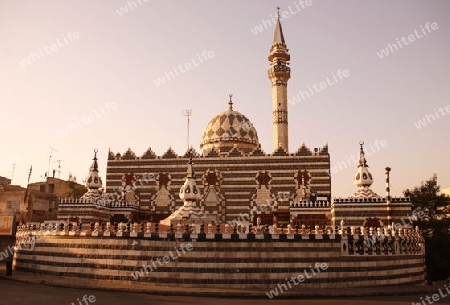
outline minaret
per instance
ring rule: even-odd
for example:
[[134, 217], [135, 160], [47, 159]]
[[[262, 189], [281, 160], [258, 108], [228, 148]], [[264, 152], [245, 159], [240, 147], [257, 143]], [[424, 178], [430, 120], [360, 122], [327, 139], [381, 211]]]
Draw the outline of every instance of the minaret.
[[287, 83], [290, 78], [290, 69], [287, 65], [289, 64], [290, 57], [284, 38], [281, 25], [279, 7], [277, 7], [278, 11], [277, 16], [277, 22], [275, 26], [275, 30], [273, 42], [268, 59], [271, 63], [268, 71], [268, 75], [272, 83], [273, 134], [273, 147], [274, 151], [281, 147], [287, 152], [289, 152], [288, 141], [288, 122], [287, 99]]

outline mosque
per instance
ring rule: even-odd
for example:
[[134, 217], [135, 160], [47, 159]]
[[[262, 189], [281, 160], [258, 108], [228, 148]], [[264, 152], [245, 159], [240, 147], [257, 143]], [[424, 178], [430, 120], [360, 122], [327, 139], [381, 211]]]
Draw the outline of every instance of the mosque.
[[[302, 274], [313, 266], [325, 266], [325, 270], [301, 283], [298, 289], [320, 294], [321, 289], [336, 289], [358, 295], [361, 287], [377, 287], [381, 290], [387, 286], [424, 284], [426, 279], [424, 239], [418, 230], [406, 225], [402, 220], [412, 213], [410, 198], [391, 198], [389, 187], [389, 166], [385, 169], [386, 191], [384, 196], [371, 191], [373, 180], [365, 155], [364, 142], [360, 142], [359, 160], [353, 182], [357, 187], [356, 192], [347, 198], [331, 198], [330, 157], [327, 146], [311, 150], [304, 145], [294, 152], [288, 150], [288, 136], [287, 83], [290, 77], [289, 56], [279, 17], [268, 59], [271, 63], [268, 73], [272, 84], [273, 125], [273, 152], [269, 154], [262, 150], [256, 130], [247, 117], [235, 110], [231, 95], [227, 110], [214, 117], [206, 127], [200, 144], [201, 154], [190, 148], [182, 157], [169, 148], [161, 157], [148, 149], [141, 157], [129, 150], [122, 155], [109, 152], [106, 173], [106, 193], [99, 175], [96, 149], [86, 182], [87, 191], [80, 199], [66, 198], [59, 201], [58, 222], [20, 225], [16, 235], [18, 244], [35, 237], [29, 247], [19, 250], [15, 257], [15, 268], [22, 271], [78, 278], [128, 282], [132, 280], [140, 284], [182, 287], [254, 289], [262, 294], [268, 289], [290, 285], [286, 280]], [[167, 255], [188, 242], [192, 250], [171, 261]], [[156, 268], [154, 260], [166, 262], [166, 257], [169, 262]]]
[[[202, 215], [203, 221], [219, 224], [229, 223], [237, 219], [243, 219], [249, 223], [266, 225], [319, 227], [335, 225], [342, 220], [349, 225], [380, 227], [398, 221], [411, 212], [411, 203], [408, 198], [390, 198], [388, 180], [389, 171], [386, 171], [387, 191], [385, 196], [376, 195], [370, 188], [374, 180], [368, 169], [362, 141], [358, 166], [354, 182], [358, 188], [357, 192], [348, 198], [331, 198], [330, 156], [327, 144], [320, 148], [310, 149], [304, 144], [293, 152], [289, 152], [287, 88], [291, 73], [289, 65], [290, 58], [281, 23], [278, 17], [268, 59], [270, 63], [268, 74], [272, 89], [272, 105], [273, 153], [267, 153], [262, 150], [256, 129], [247, 117], [236, 110], [231, 94], [228, 103], [228, 109], [214, 116], [206, 127], [200, 144], [201, 154], [191, 148], [183, 155], [177, 155], [170, 147], [162, 156], [158, 156], [149, 148], [142, 156], [138, 156], [129, 148], [124, 154], [108, 152], [105, 192], [98, 171], [96, 151], [86, 184], [88, 191], [81, 199], [62, 199], [59, 208], [58, 219], [65, 220], [76, 218], [85, 222], [107, 221], [116, 222], [134, 222], [149, 221], [156, 224], [164, 220], [164, 224], [176, 223], [176, 217], [168, 218], [176, 212], [184, 220], [189, 219], [187, 212], [179, 214], [185, 205], [181, 195], [186, 179], [194, 178], [194, 166], [199, 184], [195, 200], [197, 204], [195, 215]], [[192, 172], [186, 176], [186, 163]]]

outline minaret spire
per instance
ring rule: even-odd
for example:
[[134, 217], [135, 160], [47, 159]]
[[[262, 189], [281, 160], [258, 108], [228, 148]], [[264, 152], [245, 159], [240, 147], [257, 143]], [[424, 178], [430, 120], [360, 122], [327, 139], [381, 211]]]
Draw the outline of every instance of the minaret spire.
[[276, 150], [280, 148], [284, 149], [287, 152], [289, 152], [288, 139], [288, 121], [287, 98], [287, 83], [290, 78], [290, 68], [288, 67], [290, 58], [282, 30], [280, 14], [280, 7], [277, 7], [278, 10], [273, 41], [268, 58], [271, 64], [268, 70], [268, 76], [272, 83], [272, 87], [273, 137], [273, 149]]
[[277, 13], [277, 22], [275, 28], [274, 38], [273, 41], [273, 45], [278, 43], [285, 44], [284, 36], [282, 30], [280, 16], [280, 7], [277, 7], [278, 12]]

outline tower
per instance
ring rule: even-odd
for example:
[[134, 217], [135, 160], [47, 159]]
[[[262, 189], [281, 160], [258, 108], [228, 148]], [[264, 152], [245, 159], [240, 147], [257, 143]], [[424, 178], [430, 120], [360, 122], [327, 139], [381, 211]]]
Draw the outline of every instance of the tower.
[[273, 119], [273, 147], [275, 151], [280, 147], [289, 153], [288, 142], [288, 122], [287, 99], [287, 83], [290, 78], [290, 69], [288, 66], [290, 58], [283, 34], [281, 25], [279, 8], [278, 6], [277, 21], [273, 41], [268, 58], [271, 64], [268, 70], [268, 76], [272, 83], [272, 107], [273, 111], [272, 115]]

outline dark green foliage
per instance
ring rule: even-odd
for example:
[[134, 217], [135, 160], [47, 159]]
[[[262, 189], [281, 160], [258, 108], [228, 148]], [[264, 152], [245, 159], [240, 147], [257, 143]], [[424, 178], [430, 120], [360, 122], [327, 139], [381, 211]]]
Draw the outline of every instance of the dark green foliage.
[[446, 236], [442, 235], [438, 236], [434, 236], [426, 239], [426, 257], [427, 267], [428, 279], [432, 281], [438, 281], [448, 279], [450, 275], [450, 239], [448, 233]]
[[433, 174], [433, 177], [411, 190], [408, 189], [404, 191], [405, 196], [411, 197], [413, 205], [413, 209], [420, 209], [424, 211], [426, 215], [425, 219], [420, 219], [414, 222], [413, 226], [418, 226], [425, 238], [426, 254], [426, 261], [429, 281], [437, 281], [446, 279], [450, 277], [450, 198], [439, 194], [441, 189], [437, 183], [437, 176]]

